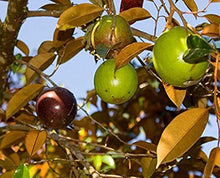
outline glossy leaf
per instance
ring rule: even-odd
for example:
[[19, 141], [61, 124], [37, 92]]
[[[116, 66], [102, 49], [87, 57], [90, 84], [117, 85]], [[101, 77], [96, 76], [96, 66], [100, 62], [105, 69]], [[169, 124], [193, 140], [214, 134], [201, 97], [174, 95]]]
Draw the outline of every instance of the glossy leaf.
[[12, 116], [23, 107], [31, 100], [37, 96], [44, 86], [45, 85], [39, 84], [30, 84], [32, 85], [28, 85], [19, 90], [18, 92], [14, 94], [12, 98], [10, 100], [7, 107], [6, 112], [6, 119], [10, 118]]
[[17, 40], [16, 46], [19, 48], [17, 49], [20, 49], [27, 57], [29, 54], [29, 49], [27, 45], [22, 41], [21, 40]]
[[220, 36], [220, 26], [215, 24], [210, 24], [206, 26], [205, 26], [202, 32], [201, 33], [202, 35], [211, 36], [211, 37], [216, 36]]
[[47, 135], [46, 132], [47, 131], [41, 131], [33, 130], [28, 132], [25, 138], [25, 146], [30, 156], [32, 156], [42, 147], [46, 140]]
[[[54, 53], [49, 52], [47, 53], [41, 53], [32, 58], [29, 62], [29, 64], [42, 71], [46, 69], [46, 68], [50, 66], [54, 60], [56, 56]], [[27, 68], [25, 74], [27, 82], [28, 83], [32, 82], [36, 76], [37, 75], [35, 71], [28, 67]]]
[[58, 61], [58, 62], [62, 63], [61, 64], [66, 62], [82, 50], [84, 47], [85, 46], [84, 39], [83, 37], [78, 37], [80, 38], [74, 39], [68, 42], [64, 48], [63, 52], [61, 56]]
[[161, 163], [165, 163], [173, 160], [181, 156], [193, 146], [200, 137], [208, 121], [209, 114], [207, 109], [199, 108], [193, 108], [182, 113], [175, 117], [165, 129], [162, 134], [158, 144], [157, 151], [157, 168]]
[[123, 66], [127, 64], [136, 56], [145, 50], [150, 47], [152, 47], [153, 44], [141, 42], [135, 42], [131, 44], [126, 46], [125, 49], [124, 47], [116, 57], [116, 70]]
[[171, 85], [169, 85], [163, 84], [164, 87], [167, 94], [170, 99], [177, 107], [177, 108], [181, 108], [180, 107], [184, 99], [186, 94], [186, 90], [184, 89], [179, 89], [175, 88]]
[[94, 166], [97, 171], [99, 171], [102, 165], [102, 156], [100, 155], [96, 155], [95, 157], [94, 155], [93, 162]]
[[2, 149], [10, 147], [13, 145], [17, 144], [24, 139], [24, 138], [26, 134], [26, 132], [22, 131], [12, 131], [8, 133], [4, 135], [4, 136], [1, 142], [0, 148]]
[[83, 25], [93, 20], [102, 14], [102, 13], [104, 9], [99, 6], [93, 4], [83, 3], [84, 4], [79, 4], [75, 6], [69, 8], [61, 14], [61, 15], [58, 21], [57, 26], [60, 30], [66, 30], [72, 28], [78, 27]]
[[136, 8], [131, 8], [127, 10], [120, 13], [119, 15], [128, 21], [129, 24], [131, 24], [137, 21], [146, 19], [151, 17], [151, 15], [146, 9], [138, 7], [134, 7]]
[[120, 8], [120, 12], [127, 10], [134, 7], [142, 7], [143, 5], [143, 0], [122, 0], [121, 3]]
[[135, 142], [131, 145], [134, 145], [138, 147], [142, 148], [148, 151], [150, 151], [156, 153], [156, 150], [157, 146], [155, 144], [146, 142], [144, 141], [139, 141]]
[[115, 169], [116, 165], [115, 164], [114, 158], [113, 160], [112, 156], [108, 155], [104, 155], [103, 157], [102, 155], [102, 162], [106, 164], [112, 168], [113, 169]]
[[26, 165], [25, 164], [21, 164], [15, 171], [14, 176], [13, 174], [13, 178], [30, 178], [29, 170], [28, 169]]
[[204, 39], [197, 35], [193, 34], [191, 34], [187, 39], [187, 44], [188, 48], [185, 52], [183, 58], [183, 60], [189, 63], [195, 63], [202, 62], [207, 60], [206, 56], [215, 51], [215, 49], [210, 46], [209, 43], [204, 40]]
[[209, 14], [202, 16], [205, 17], [210, 23], [218, 25], [219, 23], [220, 25], [220, 16], [215, 14]]
[[156, 166], [157, 160], [158, 159], [149, 157], [145, 157], [141, 159], [142, 175], [143, 173], [144, 178], [150, 178], [156, 169]]
[[103, 7], [104, 3], [103, 4], [103, 0], [88, 0], [94, 4], [99, 5], [101, 7]]
[[212, 177], [212, 173], [214, 168], [214, 166], [216, 166], [220, 167], [220, 148], [218, 147], [215, 148], [211, 150], [209, 158], [207, 163], [206, 164], [204, 171], [204, 178], [208, 178]]
[[[188, 8], [189, 8], [191, 12], [197, 12], [198, 10], [197, 4], [196, 4], [194, 0], [183, 0], [183, 1]], [[197, 14], [192, 14], [196, 17], [197, 17]]]

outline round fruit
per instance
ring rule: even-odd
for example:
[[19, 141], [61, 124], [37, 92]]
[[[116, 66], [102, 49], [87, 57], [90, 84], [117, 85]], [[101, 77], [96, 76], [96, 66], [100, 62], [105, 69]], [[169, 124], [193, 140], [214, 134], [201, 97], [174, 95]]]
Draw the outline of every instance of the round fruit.
[[98, 50], [96, 51], [99, 55], [99, 51], [111, 49], [115, 47], [119, 51], [126, 46], [134, 41], [133, 35], [130, 27], [127, 21], [122, 17], [121, 16], [105, 15], [96, 23], [92, 31], [91, 38], [92, 45], [95, 50]]
[[187, 87], [196, 84], [201, 78], [204, 74], [208, 66], [208, 61], [201, 62], [194, 64], [188, 63], [183, 60], [184, 53], [187, 49], [187, 33], [183, 27], [174, 27], [169, 30], [162, 33], [156, 41], [153, 50], [153, 63], [156, 71], [163, 81], [171, 85], [179, 87]]
[[137, 74], [134, 68], [129, 64], [126, 65], [122, 67], [115, 71], [115, 59], [108, 59], [108, 60], [102, 63], [96, 71], [94, 78], [94, 80], [95, 90], [102, 100], [108, 103], [115, 104], [120, 104], [125, 102], [131, 98], [135, 92], [138, 84]]
[[74, 119], [77, 112], [77, 105], [76, 100], [73, 94], [68, 90], [64, 88], [60, 87], [54, 87], [45, 90], [41, 93], [37, 99], [36, 107], [36, 111], [38, 116], [43, 123], [48, 127], [54, 129], [59, 129], [64, 128], [70, 124], [73, 120]]

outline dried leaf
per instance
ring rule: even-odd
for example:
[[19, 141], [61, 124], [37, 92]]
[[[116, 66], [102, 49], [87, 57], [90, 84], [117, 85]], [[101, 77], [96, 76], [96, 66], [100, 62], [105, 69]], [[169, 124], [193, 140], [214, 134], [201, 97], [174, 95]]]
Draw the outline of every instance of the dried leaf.
[[158, 159], [149, 157], [145, 157], [141, 159], [142, 175], [143, 173], [144, 178], [150, 178], [156, 169], [156, 166], [157, 160]]
[[210, 23], [218, 25], [220, 24], [220, 16], [219, 16], [215, 14], [208, 14], [201, 17], [205, 17]]
[[[183, 1], [188, 8], [189, 8], [191, 12], [198, 12], [198, 8], [197, 5], [194, 0], [183, 0]], [[196, 16], [194, 17], [197, 17], [197, 13], [196, 13], [192, 15]]]
[[38, 49], [38, 54], [52, 52], [51, 50], [53, 49], [53, 42], [51, 41], [44, 41], [44, 43], [43, 41]]
[[43, 131], [31, 130], [33, 131], [29, 131], [26, 136], [25, 141], [25, 146], [30, 156], [32, 156], [42, 147], [46, 140], [47, 135], [46, 132], [47, 131]]
[[156, 153], [156, 150], [157, 146], [155, 144], [146, 142], [144, 141], [139, 141], [135, 142], [132, 144], [138, 147], [142, 148], [148, 151], [150, 151]]
[[83, 37], [78, 37], [80, 38], [74, 39], [68, 42], [64, 48], [64, 50], [61, 56], [58, 61], [61, 63], [61, 64], [66, 62], [82, 50], [84, 47], [85, 46], [84, 39]]
[[127, 10], [131, 8], [138, 7], [142, 7], [143, 5], [143, 0], [122, 0], [120, 7], [120, 12]]
[[193, 108], [182, 113], [175, 117], [165, 129], [162, 134], [158, 144], [157, 151], [157, 168], [161, 163], [165, 163], [173, 160], [181, 156], [192, 147], [200, 137], [208, 121], [209, 114], [207, 109], [199, 108]]
[[186, 90], [184, 89], [179, 89], [175, 88], [171, 85], [169, 85], [163, 84], [164, 87], [167, 94], [170, 99], [177, 107], [177, 108], [181, 108], [180, 107], [184, 99], [186, 94]]
[[220, 36], [220, 26], [215, 24], [210, 24], [206, 26], [205, 26], [202, 32], [201, 33], [202, 35], [211, 36], [211, 37], [214, 36]]
[[83, 3], [69, 8], [61, 14], [57, 24], [57, 28], [61, 29], [59, 30], [64, 30], [81, 26], [93, 20], [102, 14], [102, 13], [104, 9], [94, 4]]
[[220, 148], [218, 147], [217, 147], [213, 149], [212, 150], [210, 153], [210, 155], [207, 163], [206, 164], [204, 171], [204, 178], [208, 178], [212, 177], [212, 173], [215, 165], [219, 167], [220, 167]]
[[[42, 71], [46, 69], [46, 68], [50, 66], [54, 60], [56, 56], [55, 55], [54, 53], [42, 53], [40, 54], [39, 54], [32, 58], [29, 62], [29, 64]], [[36, 76], [36, 72], [30, 68], [27, 68], [25, 74], [27, 82], [28, 83], [32, 82]]]
[[27, 45], [22, 41], [21, 40], [17, 40], [16, 46], [27, 56], [29, 55], [29, 49]]
[[28, 85], [21, 89], [16, 93], [13, 96], [10, 100], [7, 107], [6, 112], [6, 119], [10, 118], [12, 116], [23, 107], [31, 100], [37, 96], [44, 86], [45, 85], [39, 84], [30, 84], [32, 85]]
[[22, 131], [12, 131], [10, 132], [5, 134], [4, 137], [1, 142], [0, 148], [2, 149], [10, 147], [13, 145], [17, 144], [22, 140], [23, 140], [26, 134], [26, 132]]
[[120, 13], [119, 15], [124, 18], [124, 19], [128, 21], [129, 24], [132, 24], [137, 21], [146, 19], [151, 17], [151, 15], [146, 9], [138, 7], [134, 7], [136, 8], [131, 8], [127, 10]]
[[56, 48], [58, 48], [66, 43], [72, 39], [73, 39], [72, 34], [73, 36], [74, 29], [69, 29], [65, 31], [60, 31], [57, 27], [54, 32], [53, 39], [53, 46]]
[[123, 48], [117, 56], [116, 59], [116, 70], [123, 66], [127, 64], [136, 56], [145, 50], [150, 47], [152, 47], [153, 44], [141, 42], [135, 42], [131, 44], [126, 46], [127, 47]]

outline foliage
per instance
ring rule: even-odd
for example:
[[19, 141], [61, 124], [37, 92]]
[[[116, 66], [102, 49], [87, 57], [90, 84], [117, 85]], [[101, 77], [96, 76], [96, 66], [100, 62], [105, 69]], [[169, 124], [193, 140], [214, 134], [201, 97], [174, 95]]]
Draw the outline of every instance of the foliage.
[[[114, 1], [110, 0], [92, 0], [86, 3], [75, 5], [69, 0], [52, 0], [39, 11], [28, 11], [27, 6], [27, 1], [8, 0], [8, 10], [6, 19], [0, 23], [0, 102], [1, 106], [0, 113], [1, 124], [0, 131], [1, 136], [0, 143], [0, 177], [117, 177], [185, 177], [193, 176], [207, 178], [211, 176], [220, 177], [220, 134], [218, 138], [206, 137], [201, 137], [211, 115], [217, 120], [218, 130], [220, 126], [220, 56], [218, 43], [220, 39], [220, 17], [216, 14], [206, 14], [206, 10], [211, 4], [220, 2], [219, 0], [210, 0], [202, 9], [198, 8], [195, 1], [182, 0], [183, 4], [188, 9], [187, 13], [179, 8], [179, 1], [148, 0], [144, 2], [152, 5], [157, 12], [155, 16], [151, 15], [152, 8], [143, 8], [143, 0], [123, 0], [121, 4], [120, 13], [116, 12]], [[117, 44], [112, 47], [116, 61], [115, 71], [130, 62], [136, 69], [138, 77], [138, 88], [134, 96], [128, 101], [122, 104], [114, 104], [110, 105], [99, 98], [94, 90], [89, 91], [82, 104], [77, 108], [82, 111], [66, 129], [52, 130], [46, 127], [40, 122], [36, 113], [36, 97], [45, 86], [58, 86], [50, 77], [63, 65], [70, 60], [74, 60], [74, 56], [82, 50], [87, 50], [89, 54], [94, 56], [94, 62], [100, 59], [91, 43], [92, 27], [105, 13], [121, 16], [131, 24], [139, 21], [147, 24], [146, 19], [151, 20], [156, 24], [152, 27], [153, 35], [132, 27], [132, 32], [136, 41], [120, 50]], [[209, 68], [199, 83], [183, 89], [174, 87], [163, 82], [156, 72], [152, 64], [151, 55], [155, 41], [158, 27], [163, 25], [164, 30], [180, 25], [191, 30], [195, 34], [189, 36], [187, 40], [189, 49], [185, 53], [185, 60], [192, 63], [203, 61], [205, 56], [209, 63]], [[21, 27], [27, 17], [31, 19], [35, 16], [49, 16], [58, 18], [56, 29], [54, 29], [53, 40], [42, 42], [35, 56], [30, 56], [28, 47], [23, 41], [16, 39]], [[210, 155], [206, 155], [202, 149], [203, 144], [217, 139], [217, 145], [211, 151]], [[193, 28], [185, 18], [184, 13], [204, 21]], [[55, 60], [56, 67], [51, 75], [43, 73]], [[96, 109], [90, 114], [86, 107], [90, 104], [94, 105]], [[84, 35], [79, 37], [74, 32], [76, 28], [80, 29]], [[21, 54], [14, 54], [15, 47], [21, 50]], [[12, 72], [18, 77], [18, 81], [13, 80]], [[114, 24], [111, 31], [114, 32]], [[146, 57], [141, 57], [143, 53]], [[144, 139], [139, 140], [140, 136]], [[193, 57], [193, 61], [189, 60]]]

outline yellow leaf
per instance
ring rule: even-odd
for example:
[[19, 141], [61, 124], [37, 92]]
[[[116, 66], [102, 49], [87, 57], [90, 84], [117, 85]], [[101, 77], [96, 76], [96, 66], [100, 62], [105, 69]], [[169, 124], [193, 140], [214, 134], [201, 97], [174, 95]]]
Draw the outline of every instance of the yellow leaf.
[[31, 100], [37, 96], [44, 86], [45, 85], [39, 84], [30, 84], [32, 85], [28, 85], [21, 89], [16, 93], [14, 95], [10, 100], [7, 107], [6, 112], [6, 119], [10, 118], [12, 116], [23, 107]]
[[[29, 62], [29, 64], [42, 71], [46, 69], [54, 60], [55, 58], [55, 54], [53, 53], [42, 53], [40, 54], [39, 54], [32, 58]], [[36, 72], [31, 69], [32, 68], [27, 67], [25, 74], [27, 82], [28, 83], [29, 83], [34, 80], [34, 79], [36, 76]]]
[[136, 56], [142, 52], [146, 49], [153, 46], [153, 44], [142, 42], [135, 42], [131, 44], [126, 46], [126, 47], [122, 49], [118, 55], [116, 57], [116, 70], [123, 66], [127, 64]]
[[84, 39], [83, 37], [78, 37], [80, 38], [74, 39], [68, 42], [64, 48], [64, 50], [60, 58], [59, 57], [59, 61], [61, 62], [61, 64], [66, 62], [82, 50], [84, 47], [85, 46]]
[[217, 147], [213, 149], [212, 150], [210, 153], [210, 155], [207, 163], [206, 164], [204, 171], [204, 178], [210, 178], [212, 174], [214, 166], [216, 165], [216, 166], [220, 167], [220, 148], [218, 147]]
[[180, 107], [184, 99], [186, 94], [186, 90], [184, 89], [177, 89], [172, 86], [173, 85], [168, 85], [164, 84], [163, 85], [167, 94], [170, 99], [177, 107], [177, 108], [181, 108]]
[[17, 144], [22, 140], [23, 140], [26, 134], [26, 132], [22, 131], [12, 131], [10, 132], [5, 134], [1, 142], [0, 148], [2, 149], [7, 148], [13, 145]]
[[205, 17], [210, 23], [218, 25], [219, 23], [220, 25], [220, 16], [219, 16], [215, 14], [209, 14], [202, 16]]
[[[198, 12], [198, 8], [194, 0], [183, 0], [183, 1], [188, 8], [189, 8], [191, 12]], [[195, 17], [197, 17], [197, 14], [194, 14]]]
[[32, 156], [42, 147], [46, 140], [47, 135], [46, 132], [47, 131], [41, 131], [33, 130], [28, 132], [25, 138], [25, 146], [30, 156]]
[[150, 178], [156, 169], [156, 166], [157, 160], [158, 159], [149, 157], [145, 157], [141, 159], [142, 175], [143, 173], [144, 178]]
[[139, 20], [141, 20], [146, 19], [151, 17], [151, 15], [146, 9], [138, 7], [133, 7], [135, 8], [131, 8], [127, 10], [121, 12], [119, 15], [124, 18], [124, 19], [128, 21], [129, 24], [131, 24]]
[[193, 146], [200, 137], [208, 121], [209, 114], [208, 109], [200, 108], [193, 108], [182, 113], [175, 117], [165, 129], [162, 134], [158, 144], [157, 151], [157, 168], [161, 163], [165, 163], [173, 160], [181, 156]]
[[66, 10], [61, 14], [57, 24], [57, 28], [61, 29], [59, 30], [64, 30], [81, 26], [93, 20], [102, 14], [102, 13], [104, 9], [94, 4], [84, 3], [82, 3], [69, 8]]
[[29, 49], [27, 45], [22, 41], [21, 40], [17, 40], [16, 46], [27, 56], [29, 55]]
[[208, 24], [210, 25], [205, 26], [202, 32], [201, 31], [201, 35], [212, 36], [210, 37], [215, 36], [220, 36], [220, 25], [212, 24]]

